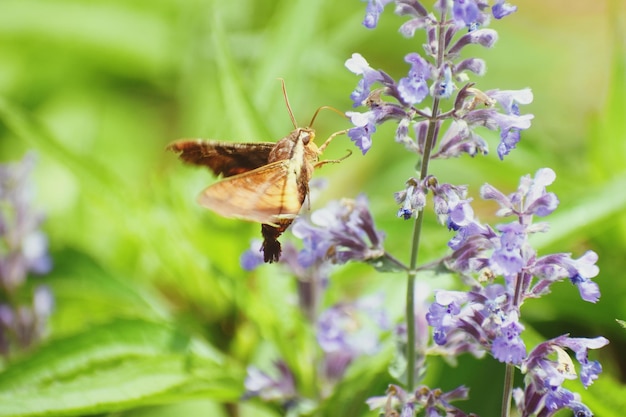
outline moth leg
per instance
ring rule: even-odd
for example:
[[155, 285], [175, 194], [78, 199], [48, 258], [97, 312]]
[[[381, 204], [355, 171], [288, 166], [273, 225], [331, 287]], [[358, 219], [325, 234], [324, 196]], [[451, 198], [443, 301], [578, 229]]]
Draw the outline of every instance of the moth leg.
[[328, 160], [319, 161], [314, 164], [314, 168], [317, 168], [330, 163], [339, 163], [346, 159], [347, 158], [352, 154], [352, 150], [348, 150], [348, 154], [338, 159]]
[[337, 136], [347, 133], [349, 129], [346, 129], [339, 131], [332, 134], [318, 149], [319, 153], [322, 153], [331, 141]]

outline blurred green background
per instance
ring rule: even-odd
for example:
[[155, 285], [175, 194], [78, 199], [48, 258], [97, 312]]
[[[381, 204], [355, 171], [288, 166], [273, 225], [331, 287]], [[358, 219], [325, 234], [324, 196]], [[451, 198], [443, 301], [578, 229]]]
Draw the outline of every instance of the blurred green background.
[[[285, 79], [295, 117], [304, 126], [318, 107], [326, 104], [343, 111], [351, 110], [349, 95], [359, 79], [343, 67], [354, 51], [398, 79], [406, 74], [405, 53], [421, 50], [422, 38], [404, 39], [396, 31], [404, 20], [387, 10], [375, 31], [362, 27], [365, 3], [357, 1], [316, 1], [88, 0], [0, 0], [0, 161], [16, 160], [32, 148], [39, 154], [35, 174], [38, 206], [47, 212], [44, 228], [49, 237], [55, 269], [46, 279], [55, 293], [56, 305], [48, 337], [52, 340], [86, 335], [95, 326], [114, 323], [110, 328], [99, 328], [108, 347], [120, 327], [137, 336], [132, 327], [143, 321], [167, 324], [167, 338], [143, 332], [136, 343], [179, 337], [200, 345], [201, 359], [211, 363], [206, 374], [175, 388], [168, 386], [116, 403], [121, 415], [228, 415], [212, 401], [237, 402], [246, 364], [269, 359], [275, 353], [286, 355], [305, 380], [310, 337], [293, 315], [293, 283], [280, 267], [266, 266], [250, 274], [241, 270], [238, 259], [258, 232], [258, 225], [223, 219], [195, 205], [195, 196], [214, 179], [205, 171], [184, 166], [163, 148], [173, 139], [198, 137], [238, 141], [274, 141], [292, 130], [277, 77]], [[607, 336], [612, 343], [597, 354], [606, 370], [583, 398], [599, 416], [624, 415], [626, 368], [626, 336], [614, 319], [626, 319], [626, 10], [625, 1], [532, 1], [517, 2], [518, 13], [490, 25], [501, 35], [493, 50], [471, 47], [464, 52], [487, 60], [487, 75], [473, 80], [481, 90], [532, 88], [536, 100], [521, 111], [535, 114], [532, 129], [523, 132], [520, 146], [502, 163], [495, 153], [498, 136], [484, 131], [493, 153], [488, 156], [434, 162], [433, 171], [441, 180], [468, 185], [474, 199], [484, 181], [511, 192], [522, 176], [549, 165], [558, 175], [552, 188], [561, 201], [549, 233], [536, 239], [540, 254], [571, 251], [576, 258], [590, 248], [599, 253], [601, 299], [595, 306], [581, 301], [575, 288], [566, 283], [555, 285], [551, 296], [527, 303], [522, 311], [532, 329], [545, 338], [568, 332], [577, 337]], [[392, 125], [377, 131], [371, 151], [364, 157], [357, 151], [341, 164], [326, 166], [314, 175], [330, 179], [328, 188], [312, 203], [312, 210], [331, 199], [368, 194], [378, 227], [387, 233], [386, 249], [406, 261], [412, 226], [397, 219], [393, 195], [414, 172], [415, 160], [393, 141]], [[464, 357], [457, 368], [434, 362], [428, 383], [450, 389], [463, 382], [472, 388], [471, 400], [460, 407], [487, 416], [498, 413], [503, 370], [490, 359], [479, 362]], [[326, 304], [384, 288], [394, 312], [400, 313], [404, 275], [377, 273], [367, 266], [349, 265], [334, 273]], [[389, 352], [362, 365], [357, 377], [337, 388], [333, 406], [322, 415], [367, 415], [363, 399], [382, 393], [391, 379], [385, 372]], [[124, 373], [112, 365], [121, 359], [112, 355], [110, 374], [84, 376], [75, 362], [76, 393], [96, 380], [106, 388], [141, 372], [133, 368]], [[422, 261], [443, 255], [450, 235], [429, 219], [423, 240]], [[318, 139], [350, 126], [333, 112], [325, 112], [316, 121]], [[253, 401], [239, 408], [241, 415], [277, 415], [275, 410]], [[354, 146], [340, 136], [327, 151], [325, 158], [341, 157]], [[107, 413], [117, 408], [105, 405], [100, 408], [74, 407], [67, 415]], [[494, 204], [475, 201], [481, 220], [493, 219]], [[146, 354], [138, 348], [139, 359], [184, 356], [179, 350]], [[41, 403], [53, 408], [58, 392], [50, 388]], [[97, 361], [104, 353], [94, 350], [84, 361]], [[426, 279], [434, 287], [439, 285], [431, 276]]]

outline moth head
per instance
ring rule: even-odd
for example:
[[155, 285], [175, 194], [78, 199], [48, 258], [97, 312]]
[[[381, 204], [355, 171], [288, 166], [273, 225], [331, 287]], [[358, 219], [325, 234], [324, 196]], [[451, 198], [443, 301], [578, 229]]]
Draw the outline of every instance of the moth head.
[[298, 128], [297, 131], [297, 139], [302, 142], [305, 146], [314, 141], [315, 137], [315, 131], [311, 128]]

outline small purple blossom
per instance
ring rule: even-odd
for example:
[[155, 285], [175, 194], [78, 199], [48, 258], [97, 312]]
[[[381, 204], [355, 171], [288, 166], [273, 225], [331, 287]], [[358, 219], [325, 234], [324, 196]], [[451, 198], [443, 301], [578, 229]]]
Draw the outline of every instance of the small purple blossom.
[[501, 362], [505, 363], [520, 364], [526, 356], [526, 348], [520, 336], [519, 336], [524, 328], [518, 321], [518, 315], [514, 312], [512, 312], [500, 328], [501, 333], [494, 338], [492, 345], [492, 353], [494, 357]]
[[461, 305], [469, 300], [467, 294], [463, 292], [451, 291], [439, 291], [435, 293], [436, 302], [431, 305], [426, 316], [428, 324], [434, 328], [433, 336], [435, 343], [442, 345], [447, 342], [447, 333], [455, 329], [456, 322], [456, 318], [461, 312]]
[[288, 404], [296, 399], [297, 395], [293, 373], [283, 361], [276, 361], [274, 364], [275, 376], [270, 375], [253, 366], [248, 367], [247, 374], [244, 384], [246, 391], [243, 398], [246, 399], [253, 397], [259, 397], [266, 401], [274, 401], [284, 404]]
[[367, 0], [366, 15], [363, 21], [363, 25], [369, 29], [372, 29], [376, 27], [381, 13], [383, 12], [385, 5], [391, 2], [393, 0]]
[[379, 409], [382, 415], [389, 416], [412, 417], [416, 415], [424, 415], [430, 417], [440, 416], [442, 415], [460, 417], [469, 417], [469, 415], [463, 412], [458, 408], [450, 404], [455, 401], [466, 400], [469, 396], [469, 389], [461, 385], [454, 390], [446, 392], [440, 389], [431, 389], [426, 386], [420, 386], [412, 393], [407, 392], [397, 385], [391, 384], [388, 388], [385, 396], [370, 397], [366, 402], [371, 410]]
[[525, 265], [525, 261], [523, 257], [523, 251], [526, 240], [526, 229], [519, 223], [516, 222], [499, 226], [498, 229], [502, 233], [499, 240], [499, 246], [494, 251], [490, 261], [490, 265], [495, 272], [507, 276], [513, 276], [519, 273]]
[[432, 21], [433, 17], [428, 12], [424, 6], [418, 0], [396, 0], [396, 5], [395, 14], [402, 16], [411, 16], [412, 18], [403, 24], [402, 24], [398, 31], [404, 36], [408, 38], [413, 37], [417, 29], [424, 29], [432, 25]]
[[458, 57], [463, 49], [464, 48], [469, 45], [480, 45], [486, 48], [491, 48], [498, 41], [498, 35], [495, 30], [482, 28], [484, 29], [475, 29], [461, 37], [448, 51], [448, 54], [453, 57]]
[[317, 339], [320, 346], [326, 354], [327, 373], [330, 378], [336, 380], [340, 378], [349, 364], [356, 358], [363, 355], [372, 355], [378, 351], [381, 332], [390, 328], [389, 321], [383, 306], [383, 298], [380, 294], [360, 299], [351, 303], [340, 303], [322, 312], [317, 321]]
[[28, 154], [19, 162], [0, 165], [0, 220], [0, 238], [4, 243], [3, 250], [0, 254], [0, 282], [7, 291], [11, 291], [22, 285], [29, 273], [44, 274], [51, 270], [51, 260], [47, 252], [47, 237], [38, 229], [44, 218], [43, 213], [34, 209], [32, 203], [34, 195], [34, 188], [30, 176], [35, 164], [35, 154]]
[[493, 16], [497, 19], [501, 19], [517, 11], [517, 6], [510, 5], [510, 4], [505, 2], [505, 0], [496, 0], [496, 3], [492, 6], [492, 10]]
[[[520, 117], [519, 104], [529, 104], [533, 101], [533, 96], [530, 88], [516, 91], [502, 91], [496, 90], [488, 91], [487, 95], [497, 101], [508, 115], [516, 116]], [[515, 148], [520, 139], [520, 129], [517, 127], [511, 127], [507, 128], [501, 126], [501, 141], [497, 149], [498, 154], [501, 160]]]
[[475, 0], [454, 0], [452, 9], [453, 17], [456, 21], [467, 26], [478, 21], [480, 15], [480, 11], [477, 4]]
[[582, 299], [586, 301], [596, 303], [600, 296], [600, 292], [597, 284], [590, 279], [594, 277], [599, 273], [599, 269], [596, 264], [598, 257], [594, 251], [587, 251], [582, 257], [577, 260], [571, 258], [571, 254], [562, 253], [547, 255], [538, 259], [532, 267], [532, 272], [542, 279], [536, 286], [532, 288], [532, 293], [536, 296], [545, 294], [552, 283], [564, 278], [568, 278], [572, 283], [578, 287]]
[[405, 62], [411, 64], [411, 68], [409, 71], [408, 76], [401, 79], [398, 84], [398, 89], [400, 96], [404, 102], [413, 105], [420, 103], [428, 94], [429, 90], [426, 81], [430, 76], [430, 64], [417, 53], [410, 53], [405, 56]]
[[50, 289], [44, 285], [35, 285], [31, 300], [23, 304], [17, 304], [17, 295], [30, 274], [43, 275], [50, 271], [52, 264], [48, 251], [47, 237], [39, 228], [44, 218], [43, 214], [34, 208], [32, 203], [34, 191], [30, 175], [35, 163], [35, 156], [27, 153], [21, 161], [14, 163], [0, 164], [0, 301], [0, 353], [8, 357], [12, 351], [29, 347], [44, 334], [47, 320], [55, 306]]
[[367, 206], [367, 200], [363, 195], [356, 198], [330, 202], [326, 207], [312, 212], [310, 222], [300, 218], [296, 220], [293, 231], [295, 236], [303, 240], [304, 246], [302, 253], [303, 258], [310, 260], [318, 258], [327, 259], [335, 263], [345, 263], [351, 260], [364, 261], [371, 261], [384, 256], [384, 250], [382, 246], [384, 235], [375, 229], [372, 216]]
[[[501, 285], [494, 284], [483, 288], [478, 288], [467, 293], [458, 291], [437, 291], [435, 297], [435, 302], [431, 306], [426, 316], [427, 321], [433, 328], [433, 340], [439, 345], [446, 346], [451, 343], [456, 344], [455, 353], [468, 352], [476, 354], [479, 348], [490, 352], [497, 359], [503, 362], [518, 364], [526, 357], [526, 349], [520, 335], [524, 328], [518, 320], [518, 312], [509, 302], [511, 297]], [[465, 344], [459, 344], [459, 339], [465, 339]]]
[[[558, 410], [566, 408], [581, 414], [575, 415], [592, 416], [590, 410], [581, 402], [579, 396], [561, 386], [566, 379], [573, 379], [577, 376], [572, 362], [564, 349], [567, 348], [573, 350], [578, 361], [582, 365], [580, 381], [587, 387], [596, 379], [601, 369], [598, 362], [589, 362], [587, 358], [587, 350], [592, 349], [598, 349], [608, 344], [608, 340], [602, 336], [593, 339], [577, 338], [571, 338], [567, 335], [563, 335], [539, 344], [532, 350], [522, 364], [522, 369], [526, 374], [524, 391], [516, 393], [516, 401], [520, 409], [525, 410], [525, 415], [551, 415]], [[551, 358], [556, 354], [556, 360]]]
[[349, 137], [362, 152], [364, 156], [371, 147], [372, 143], [371, 135], [376, 131], [375, 120], [375, 114], [372, 110], [365, 113], [351, 112], [346, 112], [346, 114], [351, 120], [355, 127], [350, 129], [348, 132]]
[[422, 210], [426, 203], [426, 192], [416, 178], [410, 178], [406, 183], [406, 189], [395, 193], [394, 196], [396, 203], [401, 205], [401, 208], [397, 211], [397, 216], [404, 218], [405, 221], [417, 215], [418, 212]]
[[568, 273], [568, 277], [572, 283], [578, 287], [582, 299], [589, 302], [597, 302], [600, 295], [598, 284], [590, 280], [599, 273], [599, 269], [595, 264], [598, 259], [598, 255], [592, 251], [587, 251], [582, 257], [577, 260], [564, 258], [564, 265]]
[[456, 86], [455, 85], [452, 78], [452, 71], [449, 66], [445, 66], [442, 76], [433, 84], [432, 89], [432, 95], [436, 97], [445, 99], [450, 98]]
[[363, 56], [357, 53], [353, 53], [351, 58], [345, 62], [345, 66], [352, 72], [363, 77], [360, 80], [356, 88], [351, 95], [351, 99], [353, 100], [353, 106], [356, 107], [362, 105], [369, 95], [371, 91], [372, 84], [376, 82], [382, 82], [385, 78], [381, 72], [371, 68]]
[[[530, 127], [533, 114], [520, 115], [519, 105], [532, 103], [533, 97], [531, 89], [513, 90], [492, 90], [485, 92], [472, 88], [464, 88], [460, 91], [455, 104], [456, 114], [459, 121], [462, 120], [470, 130], [483, 126], [491, 130], [500, 130], [501, 141], [498, 146], [498, 154], [501, 160], [514, 149], [520, 138], [520, 132]], [[504, 113], [499, 112], [493, 105], [499, 104]], [[467, 138], [470, 134], [465, 134], [460, 140]], [[487, 107], [482, 109], [481, 104]]]
[[255, 269], [264, 263], [264, 258], [263, 254], [261, 250], [262, 246], [262, 242], [260, 239], [256, 239], [251, 242], [251, 246], [241, 255], [240, 260], [240, 264], [242, 268], [247, 271], [251, 271]]
[[555, 194], [546, 192], [546, 187], [554, 182], [556, 175], [552, 169], [548, 168], [544, 168], [537, 171], [534, 179], [527, 175], [520, 180], [520, 184], [516, 192], [506, 196], [502, 193], [487, 183], [481, 189], [481, 197], [484, 199], [493, 199], [502, 207], [496, 214], [503, 217], [515, 215], [520, 217], [524, 223], [529, 223], [534, 215], [542, 217], [552, 213], [557, 207], [559, 202]]

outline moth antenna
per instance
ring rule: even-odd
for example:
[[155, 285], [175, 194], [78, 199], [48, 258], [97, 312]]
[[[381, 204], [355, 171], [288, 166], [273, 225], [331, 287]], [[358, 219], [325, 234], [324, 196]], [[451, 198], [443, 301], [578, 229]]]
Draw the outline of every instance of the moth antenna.
[[287, 108], [290, 117], [295, 130], [296, 128], [297, 130], [298, 126], [296, 120], [293, 114], [287, 94], [285, 82], [283, 78], [278, 78], [281, 82], [282, 90]]
[[333, 107], [329, 106], [320, 106], [315, 112], [308, 126], [308, 127], [312, 127], [313, 124], [318, 114], [321, 110], [329, 110], [333, 111], [343, 117], [347, 118], [347, 117], [344, 113]]

